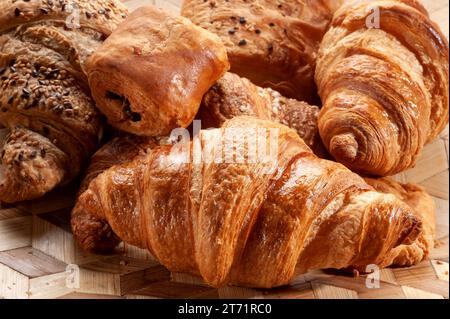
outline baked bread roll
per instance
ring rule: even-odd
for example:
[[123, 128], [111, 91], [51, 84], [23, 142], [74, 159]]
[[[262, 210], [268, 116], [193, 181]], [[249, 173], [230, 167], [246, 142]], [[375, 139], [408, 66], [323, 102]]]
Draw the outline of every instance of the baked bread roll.
[[198, 110], [202, 97], [207, 91], [229, 68], [226, 50], [218, 37], [195, 25], [185, 18], [172, 16], [165, 12], [152, 6], [146, 6], [136, 10], [131, 14], [90, 58], [87, 66], [89, 81], [93, 97], [99, 108], [106, 116], [110, 124], [120, 130], [138, 135], [149, 136], [168, 135], [175, 127], [187, 127], [193, 120]]
[[[220, 129], [202, 130], [191, 143], [172, 145], [150, 145], [147, 150], [136, 155], [136, 150], [125, 141], [121, 149], [118, 143], [102, 154], [131, 151], [130, 160], [112, 166], [92, 179], [87, 188], [80, 196], [72, 213], [73, 234], [83, 249], [96, 252], [108, 252], [118, 244], [119, 238], [133, 245], [147, 249], [172, 272], [186, 272], [199, 275], [211, 286], [221, 286], [229, 283], [244, 286], [268, 288], [288, 284], [295, 274], [318, 268], [350, 268], [365, 271], [367, 264], [376, 264], [383, 268], [393, 262], [392, 253], [398, 247], [413, 244], [422, 232], [422, 222], [409, 206], [393, 196], [376, 192], [361, 178], [338, 163], [317, 158], [294, 131], [280, 124], [248, 117], [237, 117], [227, 121]], [[252, 161], [256, 135], [260, 145], [275, 145], [268, 158]], [[234, 131], [233, 146], [226, 143]], [[236, 161], [228, 161], [226, 156], [232, 156]], [[265, 150], [255, 147], [258, 154]], [[103, 163], [109, 162], [103, 155]]]
[[202, 103], [197, 117], [201, 120], [202, 128], [220, 127], [225, 121], [234, 117], [246, 115], [255, 117], [261, 119], [270, 120], [281, 123], [295, 130], [304, 141], [317, 155], [322, 156], [326, 153], [318, 133], [317, 120], [319, 108], [304, 102], [293, 99], [285, 98], [279, 93], [269, 88], [262, 88], [252, 84], [247, 78], [242, 78], [235, 74], [228, 72], [203, 96]]
[[29, 1], [0, 1], [0, 125], [9, 129], [9, 134], [4, 142], [0, 144], [0, 201], [13, 202], [37, 198], [59, 185], [69, 182], [78, 174], [98, 145], [102, 127], [99, 114], [96, 110], [90, 96], [85, 70], [85, 61], [101, 43], [124, 18], [127, 13], [126, 9], [118, 0], [99, 1], [78, 0], [69, 2], [37, 0]]
[[220, 36], [227, 49], [232, 72], [247, 78], [257, 85], [264, 87], [270, 87], [279, 92], [284, 96], [306, 101], [313, 104], [318, 102], [314, 76], [315, 63], [320, 42], [331, 20], [333, 12], [343, 0], [253, 0], [249, 1], [235, 0], [215, 0], [211, 1], [197, 0], [185, 0], [182, 9], [182, 15], [189, 18], [196, 24]]
[[[316, 72], [316, 81], [323, 104], [318, 123], [321, 137], [328, 150], [335, 159], [355, 171], [363, 173], [383, 176], [395, 174], [413, 166], [425, 143], [429, 142], [439, 134], [448, 122], [449, 94], [449, 53], [448, 42], [436, 24], [431, 21], [425, 9], [416, 1], [369, 1], [363, 0], [349, 3], [336, 12], [330, 29], [325, 36], [321, 45]], [[379, 15], [379, 28], [371, 25], [376, 22]]]

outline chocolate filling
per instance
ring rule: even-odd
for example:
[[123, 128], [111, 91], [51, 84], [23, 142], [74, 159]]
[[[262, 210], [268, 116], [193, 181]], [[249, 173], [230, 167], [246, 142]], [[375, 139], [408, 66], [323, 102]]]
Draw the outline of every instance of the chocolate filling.
[[131, 106], [129, 100], [126, 98], [120, 95], [110, 91], [107, 91], [105, 97], [108, 99], [114, 100], [120, 102], [122, 106], [122, 110], [126, 117], [132, 121], [133, 122], [137, 122], [141, 121], [141, 116], [139, 113], [131, 111]]

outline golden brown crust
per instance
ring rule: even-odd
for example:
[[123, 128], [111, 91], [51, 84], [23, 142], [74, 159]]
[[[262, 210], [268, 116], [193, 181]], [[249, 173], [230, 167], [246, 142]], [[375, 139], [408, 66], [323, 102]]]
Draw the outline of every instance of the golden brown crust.
[[37, 198], [43, 195], [64, 181], [67, 177], [69, 159], [67, 154], [62, 151], [58, 148], [46, 138], [39, 134], [23, 128], [16, 128], [10, 132], [4, 143], [0, 143], [2, 149], [0, 171], [0, 188], [1, 200], [5, 202], [10, 202], [22, 201], [31, 198]]
[[265, 0], [244, 1], [240, 0], [216, 0], [212, 1], [196, 0], [185, 0], [182, 9], [182, 15], [189, 18], [196, 24], [220, 36], [226, 47], [230, 61], [232, 72], [249, 79], [254, 83], [263, 87], [270, 87], [285, 96], [313, 103], [317, 102], [316, 87], [314, 83], [314, 71], [318, 47], [331, 19], [333, 10], [343, 1], [301, 0], [281, 0], [277, 1]]
[[152, 6], [147, 6], [134, 11], [124, 23], [106, 40], [102, 46], [90, 59], [88, 65], [88, 76], [93, 96], [100, 110], [107, 116], [109, 123], [118, 129], [138, 135], [151, 136], [167, 135], [175, 127], [186, 127], [191, 123], [197, 112], [203, 95], [229, 68], [226, 51], [218, 37], [192, 24], [188, 19], [172, 16]]
[[[356, 171], [368, 174], [385, 176], [394, 174], [413, 166], [425, 143], [435, 138], [448, 122], [449, 92], [449, 54], [448, 43], [438, 26], [430, 20], [424, 8], [416, 1], [373, 1], [359, 0], [343, 6], [336, 12], [330, 29], [325, 36], [321, 45], [316, 72], [316, 81], [323, 104], [319, 119], [319, 131], [325, 145], [336, 160]], [[367, 21], [375, 14], [372, 8], [379, 8], [380, 28], [368, 28]]]
[[198, 116], [201, 121], [203, 128], [220, 127], [225, 121], [234, 117], [243, 115], [252, 116], [261, 119], [271, 120], [285, 125], [295, 130], [308, 146], [319, 156], [325, 156], [326, 153], [318, 133], [317, 120], [319, 108], [308, 103], [286, 98], [277, 92], [269, 88], [261, 88], [251, 83], [248, 79], [239, 77], [238, 75], [228, 72], [204, 95]]
[[433, 198], [420, 186], [413, 184], [401, 184], [390, 178], [381, 178], [377, 179], [369, 178], [365, 178], [365, 181], [379, 192], [393, 194], [411, 207], [416, 215], [422, 222], [422, 233], [412, 245], [403, 245], [399, 246], [392, 251], [391, 256], [386, 262], [399, 266], [409, 266], [420, 262], [426, 258], [434, 246], [435, 234], [435, 212], [436, 208]]
[[[303, 272], [319, 268], [356, 268], [363, 271], [368, 264], [388, 265], [386, 261], [395, 247], [412, 244], [421, 233], [421, 222], [408, 206], [394, 196], [376, 192], [358, 176], [339, 164], [317, 158], [294, 131], [280, 124], [243, 116], [228, 120], [220, 129], [204, 130], [191, 142], [175, 151], [170, 145], [154, 147], [131, 161], [116, 165], [103, 172], [91, 181], [87, 190], [80, 195], [72, 214], [72, 227], [76, 238], [84, 249], [94, 251], [112, 249], [117, 243], [117, 237], [140, 247], [149, 249], [158, 260], [170, 270], [201, 275], [209, 285], [220, 286], [228, 283], [256, 287], [271, 287], [287, 284], [297, 271]], [[206, 154], [220, 154], [230, 132], [237, 134], [231, 155], [249, 160], [250, 148], [248, 141], [252, 141], [259, 129], [278, 133], [276, 152], [266, 161], [216, 161], [217, 157], [207, 159]], [[203, 147], [202, 162], [195, 151], [199, 146]], [[103, 228], [113, 230], [101, 237], [98, 232]], [[270, 134], [265, 134], [265, 139], [271, 139]]]
[[[126, 9], [116, 0], [105, 0], [93, 2], [85, 0], [68, 1], [56, 1], [40, 0], [20, 1], [4, 0], [0, 4], [0, 123], [11, 131], [8, 141], [2, 147], [7, 154], [1, 164], [5, 173], [0, 180], [1, 189], [0, 200], [11, 202], [36, 198], [57, 186], [73, 179], [80, 171], [96, 148], [101, 134], [101, 126], [100, 117], [91, 100], [84, 67], [87, 58], [111, 32], [113, 28], [126, 15]], [[40, 153], [40, 145], [45, 148], [46, 156], [38, 160], [34, 159], [18, 166], [11, 166], [13, 162], [9, 157], [36, 151]], [[27, 145], [18, 146], [25, 141], [33, 146], [31, 151]], [[94, 17], [90, 12], [97, 12]]]
[[[113, 0], [61, 0], [31, 0], [27, 1], [19, 0], [3, 0], [0, 4], [0, 33], [24, 24], [28, 24], [32, 23], [45, 24], [46, 21], [55, 21], [70, 22], [65, 26], [70, 28], [71, 24], [75, 29], [78, 23], [80, 27], [91, 29], [104, 35], [108, 36], [126, 16], [128, 12], [124, 4], [119, 1]], [[66, 19], [74, 16], [77, 20]]]
[[86, 190], [92, 180], [101, 173], [106, 170], [115, 165], [119, 165], [123, 163], [131, 161], [140, 154], [155, 145], [156, 141], [152, 138], [142, 137], [126, 134], [121, 134], [120, 136], [114, 138], [96, 152], [90, 159], [90, 164], [85, 173], [79, 192], [80, 194]]

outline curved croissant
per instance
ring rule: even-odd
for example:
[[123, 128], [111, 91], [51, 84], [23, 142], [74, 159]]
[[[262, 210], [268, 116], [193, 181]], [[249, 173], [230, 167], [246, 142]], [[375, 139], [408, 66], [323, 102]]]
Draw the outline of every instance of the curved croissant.
[[78, 174], [97, 147], [102, 128], [99, 115], [91, 99], [84, 68], [86, 60], [124, 17], [127, 11], [119, 1], [113, 0], [90, 1], [86, 0], [74, 0], [69, 3], [58, 1], [32, 0], [34, 1], [0, 1], [0, 126], [6, 127], [10, 132], [5, 141], [0, 144], [0, 201], [13, 202], [37, 198], [59, 185], [70, 181]]
[[189, 20], [183, 17], [177, 17], [150, 5], [137, 9], [123, 22], [90, 58], [87, 64], [87, 72], [92, 95], [98, 107], [105, 115], [111, 125], [122, 131], [143, 136], [162, 136], [170, 134], [172, 128], [187, 127], [193, 120], [200, 106], [202, 97], [208, 90], [229, 68], [226, 49], [217, 36], [195, 25]]
[[[413, 244], [422, 231], [422, 223], [409, 206], [393, 196], [376, 192], [358, 176], [339, 164], [317, 158], [294, 131], [282, 125], [249, 117], [237, 117], [228, 121], [219, 129], [201, 131], [192, 142], [174, 146], [149, 142], [146, 152], [124, 145], [133, 160], [120, 162], [96, 176], [78, 199], [72, 214], [72, 226], [75, 237], [83, 248], [90, 251], [105, 252], [113, 249], [121, 239], [133, 245], [148, 249], [168, 270], [199, 275], [211, 286], [221, 286], [228, 283], [254, 287], [273, 287], [288, 283], [295, 274], [318, 268], [352, 268], [364, 271], [367, 264], [376, 264], [383, 268], [392, 262], [391, 254], [396, 247]], [[253, 161], [253, 146], [257, 144], [256, 154], [266, 153], [261, 145], [271, 144], [269, 156]], [[103, 152], [103, 161], [108, 152], [115, 152], [111, 149]]]
[[391, 175], [413, 166], [425, 143], [429, 142], [439, 134], [448, 122], [449, 92], [449, 53], [448, 42], [437, 25], [431, 21], [425, 9], [416, 1], [409, 0], [397, 1], [375, 1], [361, 0], [350, 2], [339, 9], [334, 16], [331, 27], [324, 37], [319, 53], [315, 78], [323, 104], [318, 123], [320, 134], [325, 145], [334, 158], [353, 170], [363, 173], [382, 176]]

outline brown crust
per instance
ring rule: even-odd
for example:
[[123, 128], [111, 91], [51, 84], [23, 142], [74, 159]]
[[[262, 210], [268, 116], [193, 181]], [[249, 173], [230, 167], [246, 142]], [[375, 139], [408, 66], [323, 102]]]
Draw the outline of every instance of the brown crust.
[[[123, 5], [115, 0], [90, 1], [84, 0], [68, 1], [37, 0], [23, 1], [4, 0], [0, 5], [0, 123], [11, 131], [10, 137], [2, 149], [11, 150], [13, 145], [18, 145], [24, 135], [35, 144], [45, 144], [48, 154], [56, 154], [56, 160], [49, 155], [39, 163], [33, 161], [16, 169], [6, 159], [1, 163], [3, 171], [8, 172], [0, 181], [2, 189], [0, 200], [11, 202], [36, 198], [57, 186], [73, 179], [86, 164], [88, 159], [97, 147], [102, 129], [100, 116], [91, 99], [84, 68], [86, 60], [111, 32], [114, 26], [121, 21], [127, 12]], [[79, 12], [79, 25], [75, 25], [68, 17]], [[25, 145], [16, 149], [19, 153], [28, 151]], [[90, 18], [86, 13], [92, 11], [98, 13]], [[71, 11], [71, 6], [79, 10]]]
[[323, 157], [326, 153], [318, 132], [317, 121], [319, 110], [317, 106], [309, 105], [308, 103], [286, 98], [277, 92], [269, 88], [261, 88], [251, 83], [248, 79], [240, 77], [238, 75], [228, 72], [204, 95], [200, 109], [197, 117], [202, 121], [202, 128], [208, 128], [213, 127], [218, 128], [227, 120], [237, 116], [247, 115], [262, 119], [271, 120], [286, 125], [295, 130], [304, 141], [318, 156]]
[[64, 21], [71, 15], [73, 8], [79, 10], [79, 14], [75, 15], [79, 20], [80, 27], [89, 28], [102, 34], [108, 36], [127, 15], [128, 11], [124, 4], [119, 1], [113, 0], [36, 0], [22, 1], [24, 0], [3, 0], [0, 4], [0, 32], [4, 32], [23, 24], [28, 24], [37, 22], [42, 23], [46, 21]]
[[8, 136], [3, 144], [1, 157], [0, 174], [0, 189], [1, 199], [6, 202], [22, 201], [27, 199], [40, 197], [68, 178], [67, 177], [69, 159], [66, 153], [57, 148], [46, 138], [36, 133], [23, 128], [15, 128]]
[[203, 95], [229, 68], [226, 51], [218, 37], [192, 24], [188, 19], [173, 16], [152, 6], [146, 6], [134, 11], [124, 23], [107, 39], [99, 50], [90, 59], [88, 65], [89, 81], [93, 96], [99, 108], [106, 116], [111, 125], [121, 130], [138, 135], [149, 136], [168, 135], [175, 127], [186, 127], [191, 123], [197, 112]]
[[320, 42], [331, 20], [332, 13], [342, 1], [304, 0], [281, 0], [277, 1], [267, 0], [246, 1], [238, 0], [216, 0], [212, 1], [196, 0], [187, 0], [183, 2], [182, 15], [189, 18], [196, 24], [220, 36], [226, 47], [230, 61], [232, 72], [249, 79], [254, 83], [263, 87], [270, 87], [285, 96], [313, 103], [318, 102], [314, 80], [315, 63]]
[[390, 257], [387, 262], [399, 266], [410, 266], [419, 262], [425, 259], [434, 247], [435, 233], [435, 215], [436, 207], [433, 198], [421, 187], [412, 183], [405, 184], [401, 184], [390, 178], [381, 178], [377, 179], [369, 178], [365, 178], [365, 181], [379, 192], [393, 194], [411, 207], [416, 215], [422, 222], [422, 231], [417, 239], [410, 245], [401, 245], [393, 250]]
[[[425, 143], [430, 142], [440, 133], [448, 122], [449, 104], [449, 53], [448, 42], [437, 25], [430, 20], [424, 8], [416, 1], [373, 1], [361, 0], [340, 8], [333, 19], [332, 26], [325, 36], [321, 45], [316, 72], [316, 80], [323, 105], [319, 118], [319, 131], [325, 145], [334, 158], [353, 170], [363, 173], [382, 176], [395, 174], [413, 166]], [[366, 28], [366, 20], [373, 11], [373, 6], [380, 9], [380, 28]]]
[[[220, 129], [204, 130], [179, 154], [170, 146], [156, 146], [132, 160], [111, 167], [92, 179], [88, 187], [80, 196], [73, 211], [72, 226], [75, 236], [83, 248], [92, 251], [111, 249], [117, 244], [117, 239], [98, 238], [99, 224], [107, 225], [122, 240], [149, 250], [168, 270], [201, 275], [208, 284], [218, 287], [228, 283], [254, 287], [272, 287], [287, 284], [297, 272], [321, 268], [354, 268], [363, 271], [368, 264], [388, 266], [394, 247], [412, 244], [422, 232], [422, 223], [409, 206], [393, 196], [376, 192], [358, 176], [339, 164], [317, 158], [293, 130], [273, 122], [242, 116], [226, 121]], [[246, 140], [255, 135], [238, 135], [251, 129], [278, 130], [276, 161], [250, 163], [220, 162], [197, 162], [193, 154], [184, 162], [179, 160], [199, 145], [206, 147], [216, 145], [212, 141], [224, 142], [228, 129], [238, 134], [233, 154], [237, 151], [245, 158], [250, 150]]]

